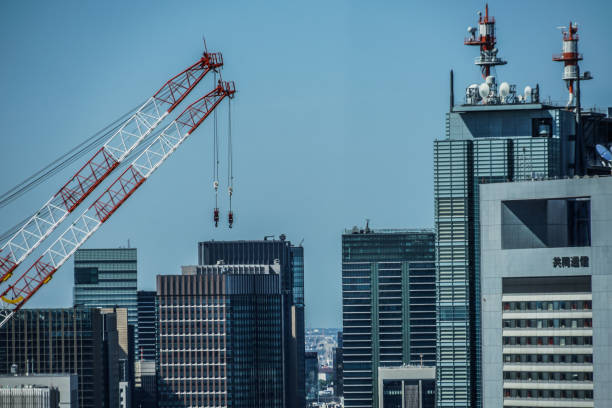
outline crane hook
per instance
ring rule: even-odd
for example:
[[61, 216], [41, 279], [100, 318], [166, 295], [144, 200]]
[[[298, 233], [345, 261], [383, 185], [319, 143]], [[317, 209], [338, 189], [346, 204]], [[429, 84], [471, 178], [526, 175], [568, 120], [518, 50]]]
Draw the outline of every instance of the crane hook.
[[216, 206], [214, 209], [214, 213], [213, 217], [215, 225], [215, 227], [218, 227], [219, 219], [219, 210], [217, 202], [217, 193], [219, 185], [219, 183], [216, 179], [213, 184], [215, 190], [216, 202]]
[[231, 186], [228, 187], [229, 197], [229, 207], [228, 220], [229, 228], [232, 228], [234, 220], [234, 217], [233, 212], [231, 208], [231, 202], [233, 191], [233, 187]]

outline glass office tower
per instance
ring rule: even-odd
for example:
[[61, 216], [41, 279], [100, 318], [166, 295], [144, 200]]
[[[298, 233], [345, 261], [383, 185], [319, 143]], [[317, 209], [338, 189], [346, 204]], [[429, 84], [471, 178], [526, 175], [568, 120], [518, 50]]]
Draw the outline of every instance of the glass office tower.
[[435, 340], [436, 323], [435, 306], [435, 233], [431, 230], [372, 230], [367, 227], [361, 230], [356, 227], [342, 234], [343, 356], [343, 385], [344, 403], [346, 407], [378, 407], [378, 368], [415, 364], [431, 366], [435, 364], [436, 347]]
[[214, 265], [221, 261], [227, 265], [250, 264], [259, 264], [270, 265], [278, 261], [281, 269], [281, 284], [284, 292], [291, 295], [283, 297], [284, 341], [283, 346], [285, 350], [284, 372], [286, 388], [286, 406], [301, 408], [304, 404], [304, 355], [305, 349], [304, 326], [304, 248], [300, 246], [295, 246], [286, 240], [285, 235], [280, 235], [278, 239], [270, 239], [246, 241], [214, 241], [200, 242], [198, 246], [198, 257], [200, 265]]
[[117, 248], [113, 249], [80, 249], [75, 252], [74, 259], [74, 305], [105, 308], [120, 307], [128, 310], [128, 324], [134, 326], [134, 349], [136, 354], [139, 349], [137, 327], [138, 318], [137, 297], [137, 250], [133, 248]]
[[437, 263], [437, 305], [438, 319], [437, 340], [438, 344], [436, 393], [438, 407], [481, 407], [480, 271], [479, 187], [481, 183], [560, 177], [573, 174], [574, 161], [575, 120], [573, 112], [539, 103], [485, 105], [479, 104], [453, 106], [446, 118], [446, 138], [434, 141], [434, 187]]

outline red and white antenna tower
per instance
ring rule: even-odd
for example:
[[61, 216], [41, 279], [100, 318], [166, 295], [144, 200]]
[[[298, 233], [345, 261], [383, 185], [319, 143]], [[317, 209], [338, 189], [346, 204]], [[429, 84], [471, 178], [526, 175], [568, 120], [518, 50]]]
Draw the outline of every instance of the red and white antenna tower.
[[479, 18], [478, 27], [479, 34], [476, 38], [476, 27], [468, 27], [468, 32], [471, 36], [463, 41], [465, 45], [480, 46], [480, 56], [475, 59], [475, 64], [481, 68], [483, 78], [490, 76], [491, 66], [504, 65], [508, 62], [497, 57], [498, 48], [496, 48], [495, 21], [494, 17], [490, 17], [488, 11], [488, 3], [485, 7], [485, 13], [484, 18], [479, 10], [478, 14]]
[[577, 33], [578, 29], [577, 23], [570, 22], [568, 31], [563, 31], [563, 40], [562, 53], [560, 54], [553, 55], [553, 61], [562, 62], [564, 63], [563, 79], [566, 83], [569, 92], [568, 107], [575, 106], [575, 95], [574, 82], [578, 80], [587, 80], [592, 78], [589, 72], [585, 72], [584, 76], [580, 77], [578, 62], [583, 59], [582, 55], [578, 53], [578, 44], [579, 38]]

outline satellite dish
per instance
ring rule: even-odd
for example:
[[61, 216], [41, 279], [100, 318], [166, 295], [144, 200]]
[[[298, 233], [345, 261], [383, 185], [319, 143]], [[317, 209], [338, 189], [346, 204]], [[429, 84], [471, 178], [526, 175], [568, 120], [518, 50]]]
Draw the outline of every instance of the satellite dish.
[[487, 76], [485, 81], [489, 86], [495, 83], [495, 76]]
[[468, 33], [471, 33], [469, 34], [474, 35], [476, 31], [476, 28], [474, 27], [469, 26], [467, 29]]
[[505, 98], [509, 95], [510, 91], [510, 85], [506, 82], [502, 82], [499, 89], [499, 95], [501, 98]]
[[486, 82], [479, 85], [478, 90], [480, 97], [484, 99], [484, 98], [488, 97], [488, 96], [490, 92], [490, 88], [489, 86]]
[[524, 98], [526, 102], [531, 96], [532, 90], [533, 89], [529, 86], [526, 86], [524, 89]]
[[596, 150], [600, 157], [604, 160], [608, 162], [612, 162], [612, 154], [609, 149], [604, 146], [600, 144], [596, 144]]
[[485, 98], [489, 95], [490, 89], [489, 85], [486, 83], [482, 83], [479, 87], [479, 93], [480, 97], [484, 99]]

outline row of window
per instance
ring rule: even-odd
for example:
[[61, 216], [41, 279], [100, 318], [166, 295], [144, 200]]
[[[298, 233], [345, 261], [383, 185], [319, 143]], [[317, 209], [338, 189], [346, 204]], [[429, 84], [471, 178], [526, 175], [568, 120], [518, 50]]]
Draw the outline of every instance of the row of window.
[[504, 398], [522, 398], [555, 399], [564, 399], [593, 400], [593, 390], [536, 390], [514, 389], [504, 389]]
[[585, 319], [503, 319], [503, 328], [536, 328], [540, 329], [549, 328], [592, 328], [592, 319], [589, 318]]
[[503, 302], [503, 310], [506, 311], [569, 311], [588, 310], [592, 310], [592, 301], [588, 300], [573, 300], [571, 301], [527, 301], [507, 302]]
[[592, 354], [504, 354], [503, 359], [505, 363], [541, 363], [548, 364], [552, 363], [557, 364], [593, 364], [593, 358]]
[[504, 380], [525, 381], [593, 381], [593, 372], [529, 372], [505, 371], [503, 376]]
[[510, 346], [585, 346], [592, 346], [592, 336], [503, 336], [503, 345]]

